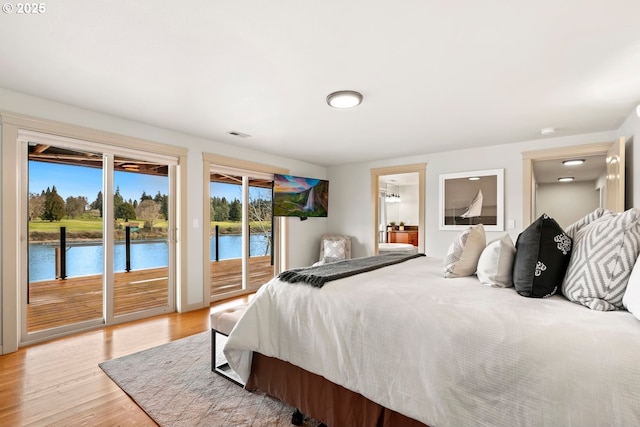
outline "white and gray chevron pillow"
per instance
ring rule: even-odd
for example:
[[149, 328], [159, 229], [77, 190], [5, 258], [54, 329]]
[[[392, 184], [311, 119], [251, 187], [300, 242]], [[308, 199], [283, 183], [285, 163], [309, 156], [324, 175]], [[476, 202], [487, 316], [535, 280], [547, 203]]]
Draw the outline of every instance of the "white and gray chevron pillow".
[[603, 217], [603, 216], [610, 217], [614, 216], [612, 211], [601, 208], [597, 208], [597, 209], [580, 219], [566, 228], [565, 232], [573, 241], [576, 237], [577, 232], [586, 226], [595, 221]]
[[342, 260], [346, 258], [346, 244], [344, 240], [324, 240], [324, 258], [330, 258], [336, 260]]
[[640, 210], [634, 208], [617, 215], [605, 216], [596, 220], [577, 231], [574, 242], [572, 255], [562, 287], [563, 294], [570, 300], [595, 310], [606, 311], [623, 309], [622, 299], [625, 292], [629, 277], [640, 252]]

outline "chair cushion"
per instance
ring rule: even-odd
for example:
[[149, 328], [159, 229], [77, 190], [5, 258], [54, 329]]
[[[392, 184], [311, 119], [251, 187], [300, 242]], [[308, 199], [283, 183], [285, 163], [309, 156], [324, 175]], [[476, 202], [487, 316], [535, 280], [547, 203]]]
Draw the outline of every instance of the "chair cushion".
[[247, 305], [245, 304], [239, 306], [233, 307], [226, 310], [218, 311], [211, 314], [210, 318], [211, 324], [211, 328], [228, 336], [245, 311]]

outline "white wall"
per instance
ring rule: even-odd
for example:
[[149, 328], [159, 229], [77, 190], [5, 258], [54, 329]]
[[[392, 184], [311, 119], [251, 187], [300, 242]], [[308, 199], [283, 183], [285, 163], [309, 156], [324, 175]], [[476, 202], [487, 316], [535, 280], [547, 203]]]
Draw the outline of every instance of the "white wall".
[[399, 203], [398, 222], [403, 221], [407, 225], [417, 226], [419, 223], [419, 203], [418, 184], [414, 185], [405, 185], [400, 187], [400, 191], [401, 203]]
[[[451, 241], [458, 232], [452, 231], [439, 231], [438, 226], [439, 192], [439, 175], [446, 173], [504, 168], [504, 178], [505, 232], [487, 232], [487, 240], [493, 240], [508, 232], [514, 241], [523, 229], [522, 224], [522, 152], [526, 151], [556, 147], [615, 141], [619, 136], [619, 131], [604, 132], [568, 137], [562, 137], [528, 141], [473, 149], [452, 151], [379, 161], [329, 167], [328, 175], [332, 188], [331, 202], [332, 210], [327, 227], [333, 232], [347, 234], [353, 236], [353, 257], [370, 255], [373, 249], [370, 198], [370, 169], [407, 164], [427, 162], [426, 179], [426, 201], [425, 217], [426, 226], [425, 245], [427, 256], [444, 257]], [[515, 229], [506, 230], [506, 220], [515, 220]]]
[[640, 118], [636, 113], [634, 108], [619, 129], [619, 136], [624, 136], [626, 139], [626, 160], [625, 164], [626, 170], [626, 199], [627, 207], [640, 207], [640, 172], [636, 175], [634, 165], [640, 165], [640, 148], [634, 147], [634, 143], [640, 143]]
[[536, 213], [534, 219], [545, 213], [554, 219], [561, 227], [565, 228], [594, 210], [599, 207], [599, 193], [596, 187], [596, 181], [584, 181], [580, 182], [539, 184], [537, 191]]
[[[116, 117], [98, 113], [0, 88], [0, 110], [124, 135], [175, 146], [188, 148], [187, 181], [187, 214], [190, 227], [187, 231], [188, 261], [186, 268], [188, 276], [188, 294], [187, 298], [189, 306], [202, 304], [203, 286], [207, 286], [202, 277], [202, 259], [197, 255], [202, 253], [202, 228], [192, 228], [193, 219], [197, 219], [199, 224], [203, 224], [203, 152], [211, 153], [284, 168], [294, 175], [325, 179], [327, 175], [326, 168], [308, 163], [233, 146]], [[325, 231], [328, 219], [322, 218], [315, 218], [302, 222], [295, 218], [289, 220], [289, 267], [309, 266], [309, 261], [317, 256], [320, 237]]]

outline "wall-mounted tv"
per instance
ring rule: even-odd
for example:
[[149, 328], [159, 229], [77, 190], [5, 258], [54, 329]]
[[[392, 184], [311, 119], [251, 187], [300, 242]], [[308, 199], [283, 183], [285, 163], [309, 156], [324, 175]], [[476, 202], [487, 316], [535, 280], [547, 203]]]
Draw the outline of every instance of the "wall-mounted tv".
[[274, 174], [273, 201], [273, 216], [291, 216], [304, 218], [309, 217], [327, 217], [328, 213], [328, 201], [329, 181], [325, 180], [301, 177], [289, 175]]

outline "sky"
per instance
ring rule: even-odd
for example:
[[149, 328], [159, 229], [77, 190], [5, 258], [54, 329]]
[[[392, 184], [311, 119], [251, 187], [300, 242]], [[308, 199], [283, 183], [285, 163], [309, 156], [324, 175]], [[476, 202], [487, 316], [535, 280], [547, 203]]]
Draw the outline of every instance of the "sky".
[[[29, 192], [38, 194], [55, 185], [58, 194], [64, 199], [70, 196], [76, 197], [85, 196], [89, 204], [96, 200], [98, 192], [102, 190], [102, 170], [96, 168], [29, 161]], [[114, 190], [117, 186], [125, 201], [132, 200], [140, 200], [143, 191], [148, 195], [154, 197], [159, 190], [161, 194], [168, 194], [168, 178], [138, 173], [115, 171]], [[241, 189], [238, 185], [219, 183], [211, 183], [211, 196], [224, 197], [228, 200], [241, 199]], [[251, 195], [262, 193], [263, 198], [271, 199], [271, 189], [259, 189], [251, 187]]]
[[[210, 183], [210, 193], [211, 197], [225, 197], [228, 201], [232, 201], [235, 199], [241, 200], [242, 197], [240, 185], [215, 182]], [[271, 199], [271, 189], [266, 189], [254, 187], [250, 187], [250, 199], [255, 198], [261, 198], [269, 200]]]
[[[87, 198], [88, 203], [95, 201], [98, 193], [102, 190], [102, 169], [29, 161], [29, 192], [38, 194], [55, 185], [58, 194], [64, 199], [70, 196], [76, 197], [83, 196]], [[114, 188], [119, 187], [120, 193], [126, 202], [130, 199], [139, 201], [143, 191], [148, 195], [154, 197], [159, 190], [161, 194], [169, 194], [168, 178], [166, 177], [127, 172], [117, 172], [115, 174]]]

